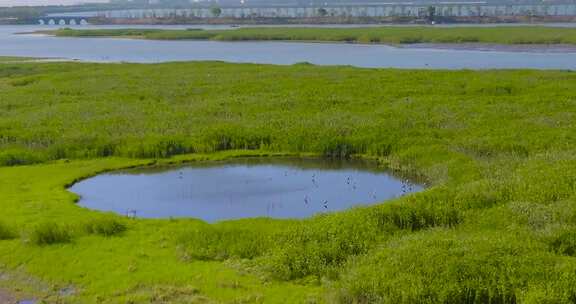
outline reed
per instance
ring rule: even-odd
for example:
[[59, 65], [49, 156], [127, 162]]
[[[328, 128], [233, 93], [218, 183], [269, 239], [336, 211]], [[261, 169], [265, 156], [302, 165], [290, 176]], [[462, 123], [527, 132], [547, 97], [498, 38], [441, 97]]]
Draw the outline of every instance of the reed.
[[[576, 297], [576, 195], [576, 139], [575, 73], [567, 71], [494, 70], [484, 71], [449, 71], [370, 69], [305, 65], [283, 66], [207, 62], [152, 64], [26, 63], [0, 65], [0, 220], [30, 233], [32, 246], [9, 240], [0, 245], [0, 264], [25, 265], [27, 271], [52, 283], [69, 282], [83, 291], [70, 302], [153, 303], [155, 290], [196, 290], [193, 296], [205, 296], [217, 302], [241, 301], [273, 303], [323, 301], [351, 303], [572, 303]], [[429, 188], [382, 204], [299, 220], [248, 219], [210, 224], [191, 219], [151, 220], [114, 217], [94, 218], [95, 213], [73, 205], [75, 197], [63, 189], [72, 181], [104, 171], [138, 165], [161, 164], [189, 160], [220, 160], [227, 157], [273, 155], [280, 153], [301, 154], [335, 158], [369, 157], [383, 167], [422, 180]], [[47, 246], [70, 242], [65, 246]]]

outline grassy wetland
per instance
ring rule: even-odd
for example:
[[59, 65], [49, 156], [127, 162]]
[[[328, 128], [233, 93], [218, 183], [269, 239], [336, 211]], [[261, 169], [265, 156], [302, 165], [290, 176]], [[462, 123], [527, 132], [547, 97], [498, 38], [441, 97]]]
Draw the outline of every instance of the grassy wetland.
[[[0, 65], [0, 268], [0, 286], [23, 291], [49, 303], [550, 303], [575, 303], [576, 293], [576, 73], [565, 71], [498, 70], [486, 71], [437, 71], [322, 67], [305, 64], [282, 66], [206, 62], [149, 64], [37, 63], [7, 63]], [[133, 166], [270, 155], [301, 155], [338, 158], [363, 157], [377, 160], [380, 166], [425, 180], [429, 189], [377, 205], [300, 220], [247, 219], [209, 224], [193, 219], [142, 220], [82, 209], [74, 204], [76, 197], [65, 188], [73, 182], [104, 171]]]
[[333, 42], [399, 44], [430, 43], [474, 43], [497, 44], [565, 44], [572, 45], [576, 44], [576, 28], [532, 27], [520, 26], [518, 27], [455, 27], [451, 28], [433, 27], [375, 27], [363, 28], [285, 28], [279, 27], [261, 28], [242, 28], [231, 30], [205, 30], [199, 29], [177, 30], [155, 29], [101, 29], [93, 30], [71, 29], [64, 29], [42, 32], [61, 37], [115, 37], [158, 40], [205, 40], [228, 41], [298, 41]]

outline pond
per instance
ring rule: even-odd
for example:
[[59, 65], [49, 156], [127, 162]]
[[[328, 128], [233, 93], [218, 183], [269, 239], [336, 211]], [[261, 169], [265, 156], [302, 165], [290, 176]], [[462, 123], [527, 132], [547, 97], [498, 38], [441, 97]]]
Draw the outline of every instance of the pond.
[[259, 159], [250, 158], [227, 161], [199, 163], [178, 167], [151, 167], [116, 171], [98, 175], [76, 183], [69, 190], [80, 196], [79, 205], [91, 209], [114, 212], [122, 215], [146, 218], [179, 218], [184, 217], [199, 218], [209, 222], [232, 219], [263, 217], [280, 218], [305, 218], [319, 213], [343, 210], [359, 205], [374, 204], [423, 189], [421, 186], [377, 168], [374, 163], [366, 161], [340, 161], [320, 159], [284, 158]]
[[[278, 42], [229, 42], [207, 41], [159, 41], [135, 39], [101, 38], [66, 38], [41, 35], [17, 35], [15, 33], [51, 29], [47, 26], [0, 26], [0, 56], [11, 56], [57, 58], [95, 62], [129, 62], [150, 63], [176, 61], [192, 61], [215, 60], [240, 63], [254, 63], [288, 65], [300, 62], [308, 62], [319, 65], [347, 65], [371, 68], [471, 69], [519, 68], [546, 69], [563, 69], [576, 70], [576, 48], [565, 46], [529, 46], [517, 47], [458, 45], [416, 45], [400, 47], [385, 45], [375, 45], [324, 43]], [[118, 28], [127, 26], [75, 26], [85, 28]], [[149, 28], [187, 28], [184, 26], [139, 26]], [[224, 26], [186, 26], [200, 28], [231, 28]]]

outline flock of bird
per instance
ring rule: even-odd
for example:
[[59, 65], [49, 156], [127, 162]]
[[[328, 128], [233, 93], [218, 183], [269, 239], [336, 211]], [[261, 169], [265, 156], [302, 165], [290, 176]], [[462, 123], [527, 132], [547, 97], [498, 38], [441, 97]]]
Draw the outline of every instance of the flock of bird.
[[[413, 186], [411, 182], [406, 179], [402, 179], [402, 186], [401, 190], [403, 195], [413, 191]], [[345, 181], [346, 185], [350, 187], [352, 190], [356, 191], [358, 188], [357, 184], [351, 176], [347, 176]], [[282, 205], [271, 202], [267, 206], [267, 213], [270, 214], [273, 210], [278, 208], [281, 209]], [[137, 214], [137, 210], [133, 209], [128, 209], [126, 212], [126, 216], [130, 218], [136, 218]], [[316, 173], [311, 175], [311, 181], [314, 187], [318, 188], [319, 185]], [[305, 195], [304, 200], [304, 204], [307, 206], [312, 204], [312, 200], [309, 195]], [[376, 190], [372, 190], [369, 195], [372, 199], [377, 200], [377, 195]], [[329, 204], [328, 200], [323, 200], [322, 205], [323, 209], [327, 210], [329, 208]], [[178, 179], [183, 179], [184, 175], [183, 171], [178, 171]], [[289, 175], [288, 171], [284, 171], [284, 177]], [[268, 178], [268, 180], [272, 180], [272, 178]]]

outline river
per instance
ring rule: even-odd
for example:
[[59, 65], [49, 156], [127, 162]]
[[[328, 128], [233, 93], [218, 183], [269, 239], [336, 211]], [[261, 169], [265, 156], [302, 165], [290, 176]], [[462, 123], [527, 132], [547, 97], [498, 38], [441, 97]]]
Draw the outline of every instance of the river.
[[[49, 29], [49, 26], [33, 25], [21, 26], [0, 26], [0, 56], [14, 56], [52, 58], [97, 62], [123, 62], [152, 63], [174, 61], [195, 61], [212, 60], [243, 63], [254, 63], [287, 65], [302, 62], [307, 62], [320, 65], [346, 65], [371, 68], [409, 68], [442, 69], [561, 69], [576, 70], [576, 47], [545, 47], [541, 46], [517, 47], [482, 46], [418, 45], [398, 47], [386, 45], [374, 45], [327, 43], [278, 42], [228, 42], [206, 41], [161, 41], [109, 38], [64, 38], [33, 34], [16, 34]], [[230, 28], [225, 26], [144, 26], [159, 28]], [[87, 26], [76, 27], [89, 28], [121, 28], [126, 26]]]

